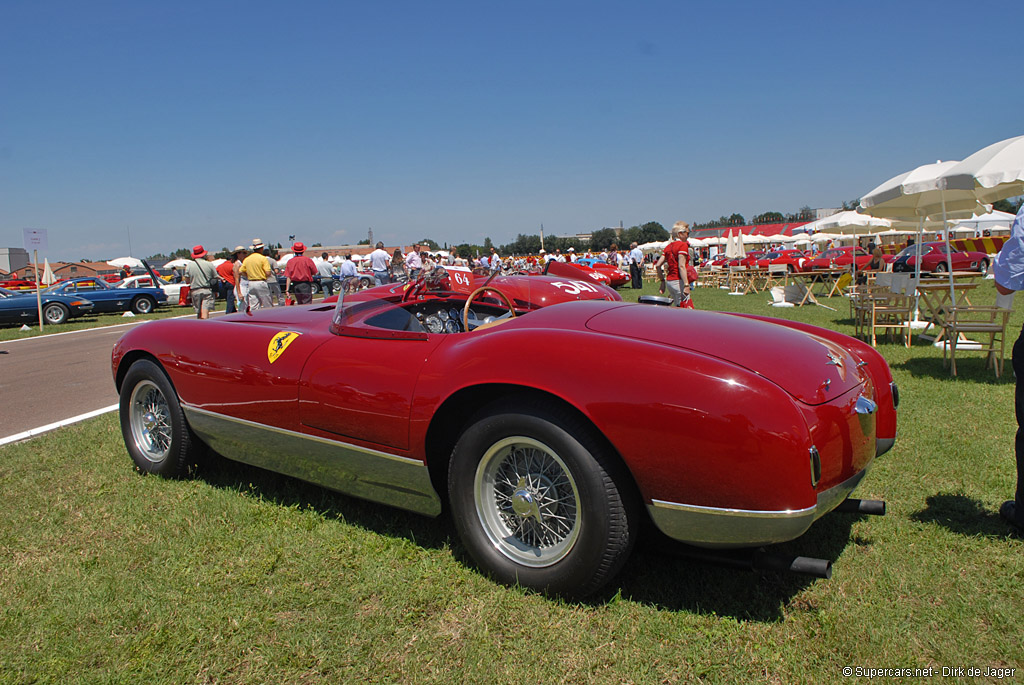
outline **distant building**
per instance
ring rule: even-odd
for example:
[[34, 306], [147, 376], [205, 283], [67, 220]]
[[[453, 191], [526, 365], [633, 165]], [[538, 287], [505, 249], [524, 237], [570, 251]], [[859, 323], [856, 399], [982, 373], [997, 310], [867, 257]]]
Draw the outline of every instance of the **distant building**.
[[6, 273], [13, 272], [26, 266], [29, 264], [29, 254], [25, 249], [13, 247], [11, 248], [0, 248], [0, 270]]
[[819, 208], [812, 210], [814, 214], [813, 220], [817, 220], [829, 217], [842, 211], [841, 208]]

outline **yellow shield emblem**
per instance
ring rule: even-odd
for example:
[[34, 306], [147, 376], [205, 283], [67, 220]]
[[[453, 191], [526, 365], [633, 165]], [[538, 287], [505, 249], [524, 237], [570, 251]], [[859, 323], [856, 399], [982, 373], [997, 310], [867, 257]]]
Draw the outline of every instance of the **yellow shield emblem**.
[[286, 331], [281, 331], [274, 335], [268, 347], [267, 353], [269, 362], [274, 363], [277, 359], [300, 334], [296, 332]]

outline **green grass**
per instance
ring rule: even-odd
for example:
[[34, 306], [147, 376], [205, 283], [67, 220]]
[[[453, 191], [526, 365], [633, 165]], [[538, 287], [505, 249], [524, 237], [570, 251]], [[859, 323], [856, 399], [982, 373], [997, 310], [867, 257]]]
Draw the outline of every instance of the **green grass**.
[[[909, 352], [897, 344], [880, 344], [903, 394], [899, 441], [866, 478], [857, 495], [888, 500], [887, 517], [827, 516], [781, 552], [835, 559], [832, 580], [722, 569], [641, 547], [608, 591], [583, 603], [568, 603], [493, 583], [472, 568], [447, 519], [426, 520], [232, 462], [216, 462], [195, 481], [170, 481], [134, 473], [113, 414], [0, 449], [0, 596], [0, 682], [436, 682], [748, 682], [813, 683], [840, 681], [842, 667], [1016, 667], [1019, 681], [1024, 663], [1024, 543], [997, 518], [997, 506], [1013, 492], [1013, 374], [996, 381], [975, 354], [963, 353], [960, 378], [950, 379], [936, 347], [917, 341]], [[694, 295], [697, 307], [780, 315], [852, 333], [846, 300], [832, 299], [836, 313], [820, 308], [772, 309], [765, 293], [736, 297], [700, 288]], [[989, 281], [974, 301], [995, 298]]]

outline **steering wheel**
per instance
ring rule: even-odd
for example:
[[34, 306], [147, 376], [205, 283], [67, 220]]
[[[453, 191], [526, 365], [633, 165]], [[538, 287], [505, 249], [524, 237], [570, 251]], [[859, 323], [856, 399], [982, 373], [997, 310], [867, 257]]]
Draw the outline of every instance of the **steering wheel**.
[[469, 323], [469, 315], [470, 307], [477, 296], [487, 291], [490, 291], [500, 296], [503, 300], [512, 318], [516, 316], [514, 307], [509, 297], [505, 293], [492, 286], [486, 285], [479, 288], [470, 294], [465, 304], [463, 311], [463, 330], [467, 332], [470, 330]]

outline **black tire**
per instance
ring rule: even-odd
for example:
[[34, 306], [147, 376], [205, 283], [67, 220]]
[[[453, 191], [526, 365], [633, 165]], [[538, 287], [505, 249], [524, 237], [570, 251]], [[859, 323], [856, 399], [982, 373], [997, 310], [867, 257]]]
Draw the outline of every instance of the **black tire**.
[[460, 437], [452, 453], [449, 474], [449, 495], [454, 521], [461, 540], [476, 563], [497, 581], [575, 599], [593, 593], [614, 577], [629, 556], [639, 524], [637, 502], [627, 473], [589, 423], [554, 404], [515, 399], [494, 404], [480, 412]]
[[52, 325], [62, 324], [68, 319], [69, 313], [68, 309], [64, 305], [57, 303], [49, 303], [43, 307], [42, 315], [45, 323]]
[[988, 259], [983, 259], [980, 263], [979, 268], [980, 272], [983, 277], [988, 275], [990, 265]]
[[939, 262], [936, 267], [935, 270], [936, 273], [946, 273], [948, 270], [947, 264], [944, 262]]
[[369, 288], [373, 286], [373, 281], [369, 278], [364, 277], [359, 279], [358, 288], [360, 290]]
[[320, 286], [316, 281], [312, 281], [314, 282], [311, 282], [311, 294], [314, 295], [319, 294], [321, 290]]
[[141, 360], [134, 363], [127, 372], [121, 387], [119, 412], [122, 435], [129, 454], [140, 472], [174, 478], [191, 475], [198, 463], [201, 451], [198, 439], [191, 433], [172, 384], [160, 367], [152, 361]]
[[134, 313], [139, 314], [147, 314], [153, 311], [156, 305], [155, 300], [148, 296], [137, 296], [132, 302], [131, 308]]

